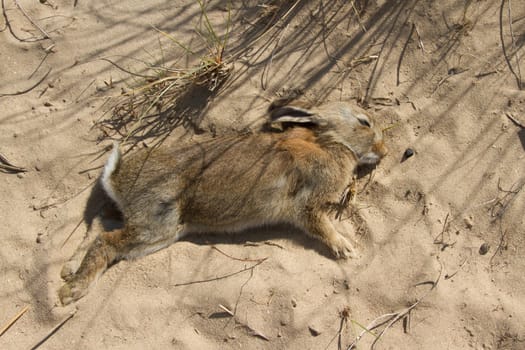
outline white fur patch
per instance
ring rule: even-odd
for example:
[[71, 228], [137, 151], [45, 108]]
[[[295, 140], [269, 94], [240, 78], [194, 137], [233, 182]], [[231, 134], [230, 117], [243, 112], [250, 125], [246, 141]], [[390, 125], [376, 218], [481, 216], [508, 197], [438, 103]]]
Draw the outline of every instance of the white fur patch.
[[122, 204], [118, 195], [115, 189], [111, 180], [111, 176], [117, 168], [120, 161], [121, 154], [120, 154], [118, 142], [114, 142], [112, 151], [104, 167], [101, 177], [101, 183], [105, 191], [110, 198], [116, 203], [120, 210], [122, 210]]
[[359, 159], [359, 164], [361, 165], [365, 164], [372, 165], [376, 164], [379, 162], [380, 158], [378, 155], [373, 152], [369, 152], [365, 154]]

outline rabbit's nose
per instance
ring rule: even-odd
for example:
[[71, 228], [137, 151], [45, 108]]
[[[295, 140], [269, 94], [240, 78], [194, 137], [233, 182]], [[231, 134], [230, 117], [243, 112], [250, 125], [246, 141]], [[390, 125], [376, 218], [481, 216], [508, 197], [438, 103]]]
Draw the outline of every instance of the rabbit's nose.
[[383, 141], [378, 141], [380, 142], [377, 142], [373, 145], [372, 150], [376, 155], [378, 155], [380, 159], [382, 158], [388, 154], [388, 150]]

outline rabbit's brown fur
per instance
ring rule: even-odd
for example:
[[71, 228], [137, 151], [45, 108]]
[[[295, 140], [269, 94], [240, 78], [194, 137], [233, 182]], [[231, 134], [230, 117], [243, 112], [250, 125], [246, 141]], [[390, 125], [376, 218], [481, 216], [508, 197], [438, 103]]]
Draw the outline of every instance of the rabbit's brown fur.
[[58, 293], [62, 303], [67, 304], [85, 295], [89, 286], [110, 265], [118, 260], [138, 257], [166, 247], [188, 233], [209, 232], [230, 232], [263, 225], [285, 223], [293, 225], [325, 243], [337, 257], [349, 257], [353, 249], [351, 243], [335, 230], [329, 218], [332, 209], [349, 183], [358, 163], [377, 163], [386, 153], [381, 132], [374, 128], [363, 110], [346, 103], [331, 103], [317, 108], [305, 109], [288, 105], [275, 107], [270, 111], [272, 125], [280, 126], [283, 131], [270, 131], [220, 137], [173, 148], [161, 147], [153, 149], [144, 149], [121, 159], [116, 146], [101, 177], [103, 187], [122, 212], [124, 220], [124, 228], [100, 234], [89, 247], [77, 270], [74, 260], [64, 267], [62, 275], [67, 282]]

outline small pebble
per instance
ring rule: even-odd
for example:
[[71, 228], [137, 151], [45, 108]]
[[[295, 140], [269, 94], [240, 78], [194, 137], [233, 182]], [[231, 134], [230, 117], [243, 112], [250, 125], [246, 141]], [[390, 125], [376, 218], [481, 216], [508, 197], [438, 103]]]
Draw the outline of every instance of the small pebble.
[[490, 245], [488, 243], [484, 243], [480, 246], [479, 250], [479, 254], [482, 255], [483, 255], [487, 254], [490, 249]]
[[318, 329], [311, 325], [309, 325], [308, 328], [312, 336], [316, 337], [320, 335], [321, 333], [322, 332], [318, 330]]
[[296, 308], [295, 307], [297, 306], [297, 302], [296, 302], [295, 298], [291, 298], [291, 303], [292, 307]]
[[412, 148], [407, 148], [403, 154], [402, 158], [402, 162], [413, 156], [415, 152], [414, 151]]
[[466, 217], [465, 219], [464, 217], [464, 222], [466, 226], [468, 229], [472, 229], [473, 225], [473, 222], [471, 217]]

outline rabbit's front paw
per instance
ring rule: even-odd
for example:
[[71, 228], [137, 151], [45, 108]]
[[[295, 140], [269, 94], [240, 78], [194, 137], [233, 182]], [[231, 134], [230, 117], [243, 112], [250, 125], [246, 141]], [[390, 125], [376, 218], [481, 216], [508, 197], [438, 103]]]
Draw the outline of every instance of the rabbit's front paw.
[[61, 278], [65, 281], [70, 281], [73, 277], [79, 266], [79, 263], [76, 261], [69, 261], [64, 264], [60, 273]]
[[358, 257], [351, 242], [348, 241], [345, 237], [339, 234], [332, 239], [329, 245], [334, 254], [337, 258], [345, 258], [345, 259]]
[[87, 292], [87, 286], [83, 283], [79, 281], [69, 281], [62, 286], [59, 291], [59, 298], [62, 304], [63, 305], [67, 305], [79, 299], [84, 296]]

